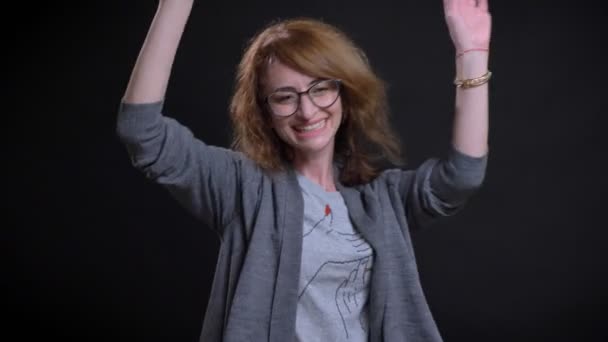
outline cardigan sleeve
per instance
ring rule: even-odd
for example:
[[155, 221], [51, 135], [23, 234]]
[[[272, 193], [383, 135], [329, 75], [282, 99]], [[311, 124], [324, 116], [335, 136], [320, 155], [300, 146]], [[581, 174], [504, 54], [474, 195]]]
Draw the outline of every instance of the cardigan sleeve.
[[462, 209], [470, 197], [482, 186], [485, 176], [488, 156], [477, 157], [469, 156], [451, 147], [446, 157], [441, 159], [433, 158], [429, 159], [412, 172], [403, 172], [400, 184], [400, 192], [406, 206], [406, 212], [409, 219], [415, 226], [420, 227], [426, 226], [439, 217], [452, 215]]
[[190, 130], [176, 120], [162, 114], [163, 101], [152, 103], [129, 103], [121, 102], [116, 123], [116, 131], [120, 140], [125, 146], [133, 166], [144, 173], [147, 178], [165, 187], [176, 200], [196, 217], [222, 235], [222, 228], [238, 213], [237, 196], [242, 190], [242, 184], [256, 172], [253, 162], [237, 152], [227, 149], [208, 145], [196, 138]]

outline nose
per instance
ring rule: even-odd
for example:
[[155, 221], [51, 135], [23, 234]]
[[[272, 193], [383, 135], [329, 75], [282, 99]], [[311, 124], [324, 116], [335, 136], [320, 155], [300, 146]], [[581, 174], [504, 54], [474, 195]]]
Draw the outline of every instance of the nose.
[[303, 119], [307, 120], [313, 117], [316, 112], [318, 108], [312, 101], [307, 94], [302, 94], [299, 99], [300, 101], [299, 107], [296, 114], [302, 118]]

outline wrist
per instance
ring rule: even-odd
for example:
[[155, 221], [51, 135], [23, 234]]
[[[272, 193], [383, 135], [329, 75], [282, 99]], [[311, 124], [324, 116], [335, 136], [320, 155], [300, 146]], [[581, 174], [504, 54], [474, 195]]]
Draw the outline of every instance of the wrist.
[[462, 57], [463, 56], [468, 53], [475, 52], [484, 52], [488, 53], [489, 52], [489, 48], [479, 47], [474, 47], [472, 48], [464, 49], [456, 52], [456, 58]]
[[469, 51], [461, 55], [456, 58], [456, 76], [461, 79], [466, 79], [478, 77], [484, 74], [488, 71], [489, 51], [473, 50], [475, 51]]

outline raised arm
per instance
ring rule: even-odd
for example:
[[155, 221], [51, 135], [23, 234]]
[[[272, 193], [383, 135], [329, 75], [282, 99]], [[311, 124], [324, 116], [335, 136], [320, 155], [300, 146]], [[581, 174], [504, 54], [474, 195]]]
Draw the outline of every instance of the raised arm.
[[157, 11], [151, 24], [147, 35], [133, 69], [123, 100], [128, 103], [144, 103], [157, 102], [164, 99], [165, 94], [176, 52], [193, 4], [193, 0], [159, 0]]
[[[157, 11], [137, 59], [119, 109], [116, 129], [119, 138], [125, 145], [132, 163], [138, 169], [144, 173], [147, 178], [167, 189], [186, 209], [221, 234], [223, 230], [237, 213], [239, 196], [246, 191], [255, 191], [255, 182], [251, 179], [259, 175], [254, 165], [239, 153], [224, 148], [207, 145], [195, 136], [191, 130], [173, 118], [164, 115], [163, 110], [165, 94], [179, 42], [192, 7], [193, 0], [160, 0]], [[249, 188], [243, 189], [243, 184], [248, 184]]]
[[444, 12], [450, 35], [456, 49], [456, 85], [455, 114], [453, 122], [452, 145], [446, 158], [429, 160], [419, 167], [415, 172], [403, 174], [400, 185], [402, 195], [406, 201], [408, 214], [417, 226], [425, 226], [440, 217], [452, 215], [460, 210], [471, 196], [482, 184], [485, 176], [488, 148], [488, 83], [489, 77], [488, 62], [491, 22], [487, 0], [444, 0]]
[[453, 125], [453, 145], [459, 151], [470, 156], [479, 157], [488, 153], [488, 82], [483, 83], [484, 76], [488, 77], [488, 61], [491, 26], [491, 17], [488, 11], [488, 0], [444, 0], [444, 10], [447, 24], [456, 52], [456, 79], [460, 81], [479, 79], [481, 85], [470, 87], [456, 87], [455, 114]]

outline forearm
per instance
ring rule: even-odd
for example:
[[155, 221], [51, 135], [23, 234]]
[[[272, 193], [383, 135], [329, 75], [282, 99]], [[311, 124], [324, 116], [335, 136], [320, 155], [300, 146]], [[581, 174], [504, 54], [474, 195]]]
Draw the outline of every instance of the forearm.
[[[453, 125], [453, 139], [452, 143], [457, 150], [469, 156], [478, 157], [486, 155], [488, 148], [489, 113], [488, 106], [488, 83], [476, 87], [465, 89], [456, 87], [455, 114]], [[471, 51], [457, 58], [456, 63], [456, 77], [459, 79], [468, 79], [480, 77], [488, 71], [488, 52], [484, 51]]]
[[123, 102], [134, 103], [145, 103], [156, 102], [164, 99], [165, 94], [176, 52], [193, 4], [193, 0], [160, 0], [158, 7], [131, 74], [128, 85], [123, 98]]

